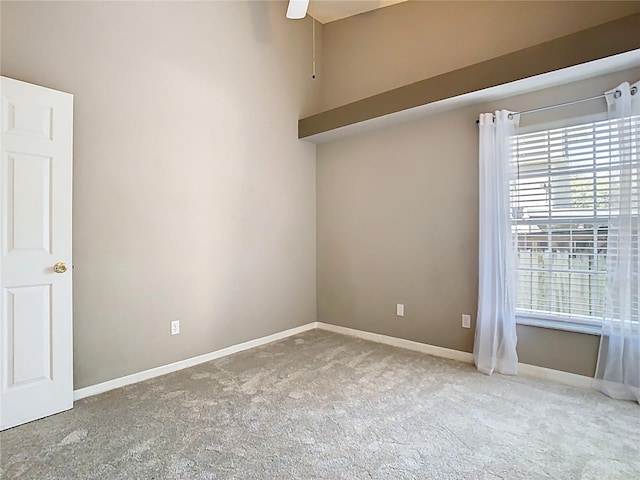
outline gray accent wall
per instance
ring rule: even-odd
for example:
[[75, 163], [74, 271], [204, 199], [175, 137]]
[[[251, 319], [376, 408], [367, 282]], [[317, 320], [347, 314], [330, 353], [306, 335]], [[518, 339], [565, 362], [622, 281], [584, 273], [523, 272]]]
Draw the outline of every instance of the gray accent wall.
[[[599, 94], [625, 80], [633, 81], [640, 78], [640, 68], [637, 68], [495, 102], [460, 109], [318, 146], [317, 173], [317, 286], [318, 321], [335, 324], [468, 352], [472, 351], [477, 303], [478, 253], [478, 135], [476, 123], [479, 113], [504, 108], [516, 111]], [[593, 375], [599, 340], [597, 336], [531, 327], [519, 326], [519, 355], [522, 362], [584, 375]], [[523, 116], [521, 126], [535, 126], [559, 119], [606, 112], [604, 99], [570, 108]], [[472, 329], [461, 328], [461, 314], [472, 314]], [[397, 303], [405, 304], [405, 317], [396, 316]]]

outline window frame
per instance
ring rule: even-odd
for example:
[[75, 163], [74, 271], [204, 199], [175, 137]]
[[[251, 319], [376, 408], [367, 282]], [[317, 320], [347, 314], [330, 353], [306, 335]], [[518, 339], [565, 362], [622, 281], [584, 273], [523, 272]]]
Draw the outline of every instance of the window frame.
[[[524, 310], [516, 308], [516, 324], [521, 325], [538, 327], [594, 335], [601, 335], [603, 322], [592, 317], [576, 315], [544, 312], [540, 312], [533, 310]], [[517, 128], [516, 135], [522, 135], [561, 128], [567, 128], [595, 122], [604, 121], [608, 119], [608, 114], [606, 111], [593, 114], [571, 117], [538, 123], [536, 123]]]

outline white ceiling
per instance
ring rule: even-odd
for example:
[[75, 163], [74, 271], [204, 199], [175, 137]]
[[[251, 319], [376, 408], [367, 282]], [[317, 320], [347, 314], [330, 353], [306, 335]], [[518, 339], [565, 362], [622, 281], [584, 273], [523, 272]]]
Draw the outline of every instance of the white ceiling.
[[403, 2], [408, 0], [311, 0], [308, 9], [308, 14], [323, 24], [377, 9]]

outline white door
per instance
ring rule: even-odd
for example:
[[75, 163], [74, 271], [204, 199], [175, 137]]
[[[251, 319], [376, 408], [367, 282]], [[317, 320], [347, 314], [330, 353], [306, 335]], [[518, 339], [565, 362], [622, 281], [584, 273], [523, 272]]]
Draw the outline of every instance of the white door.
[[73, 408], [73, 395], [71, 229], [72, 199], [72, 129], [73, 95], [2, 77], [0, 89], [1, 104], [0, 235], [0, 430]]

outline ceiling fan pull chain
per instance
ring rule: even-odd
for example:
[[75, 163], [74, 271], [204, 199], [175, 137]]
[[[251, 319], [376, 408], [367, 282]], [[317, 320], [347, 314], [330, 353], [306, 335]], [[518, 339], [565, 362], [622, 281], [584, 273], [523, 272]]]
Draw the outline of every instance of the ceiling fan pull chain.
[[312, 79], [316, 79], [316, 45], [315, 24], [315, 18], [311, 17], [312, 19]]

